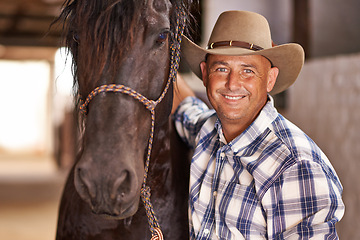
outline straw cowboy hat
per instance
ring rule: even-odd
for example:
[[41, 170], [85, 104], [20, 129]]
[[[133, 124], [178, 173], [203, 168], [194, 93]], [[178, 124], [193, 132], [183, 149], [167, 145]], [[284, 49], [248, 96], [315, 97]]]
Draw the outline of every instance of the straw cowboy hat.
[[271, 61], [272, 65], [279, 68], [279, 74], [274, 87], [270, 94], [274, 95], [283, 91], [294, 83], [304, 63], [304, 49], [298, 44], [292, 43], [275, 46], [273, 48], [270, 29], [267, 20], [261, 15], [253, 12], [241, 11], [229, 11], [221, 14], [218, 19], [214, 27], [206, 49], [200, 47], [184, 36], [181, 47], [184, 58], [194, 73], [201, 79], [200, 63], [205, 60], [206, 54], [227, 55], [237, 56], [246, 55], [262, 55]]

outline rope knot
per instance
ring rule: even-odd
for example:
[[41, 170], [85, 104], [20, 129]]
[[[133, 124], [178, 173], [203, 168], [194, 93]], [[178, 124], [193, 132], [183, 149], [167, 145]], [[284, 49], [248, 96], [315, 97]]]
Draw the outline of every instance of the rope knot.
[[147, 109], [151, 111], [155, 110], [155, 108], [157, 104], [157, 102], [153, 100], [150, 100], [145, 103], [147, 104], [145, 104]]

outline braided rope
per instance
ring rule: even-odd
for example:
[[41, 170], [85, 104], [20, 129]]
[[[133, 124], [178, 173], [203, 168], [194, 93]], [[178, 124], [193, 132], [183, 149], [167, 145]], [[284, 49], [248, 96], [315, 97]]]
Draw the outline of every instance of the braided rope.
[[88, 105], [93, 98], [99, 94], [105, 92], [110, 92], [127, 94], [145, 105], [145, 107], [151, 112], [151, 124], [150, 137], [149, 135], [147, 154], [144, 169], [144, 178], [141, 190], [141, 196], [146, 212], [150, 230], [152, 234], [151, 240], [163, 240], [164, 238], [150, 200], [151, 195], [150, 191], [150, 187], [146, 185], [148, 174], [154, 136], [155, 120], [155, 108], [164, 98], [170, 86], [171, 82], [175, 82], [177, 73], [179, 67], [181, 38], [185, 25], [185, 13], [181, 11], [177, 18], [177, 23], [174, 35], [175, 40], [170, 47], [171, 52], [170, 61], [171, 62], [168, 80], [162, 93], [156, 101], [147, 99], [146, 97], [132, 89], [123, 85], [117, 84], [102, 85], [94, 89], [87, 97], [84, 102], [80, 97], [80, 104], [79, 108], [81, 113], [85, 115], [87, 114]]
[[123, 85], [114, 84], [110, 84], [108, 85], [103, 85], [96, 88], [89, 94], [85, 101], [80, 100], [80, 104], [79, 108], [81, 113], [85, 115], [87, 114], [87, 109], [88, 105], [93, 98], [99, 94], [103, 92], [108, 92], [123, 93], [133, 97], [133, 98], [138, 100], [146, 106], [146, 108], [150, 110], [155, 108], [155, 107], [157, 103], [151, 100], [149, 100], [141, 94], [130, 88]]

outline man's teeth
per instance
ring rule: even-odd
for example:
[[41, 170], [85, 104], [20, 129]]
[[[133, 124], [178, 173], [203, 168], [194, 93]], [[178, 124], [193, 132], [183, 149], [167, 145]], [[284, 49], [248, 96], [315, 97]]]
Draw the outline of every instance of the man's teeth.
[[229, 96], [225, 96], [226, 99], [234, 100], [238, 100], [242, 98], [244, 97], [242, 96], [235, 96], [237, 97]]

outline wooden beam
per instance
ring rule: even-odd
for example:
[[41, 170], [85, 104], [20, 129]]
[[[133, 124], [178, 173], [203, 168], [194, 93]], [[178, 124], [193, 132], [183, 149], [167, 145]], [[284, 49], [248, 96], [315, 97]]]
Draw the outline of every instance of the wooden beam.
[[34, 46], [57, 47], [60, 41], [62, 29], [57, 26], [50, 27], [51, 24], [59, 14], [62, 2], [62, 0], [0, 0], [0, 45], [11, 46]]
[[0, 36], [0, 46], [10, 46], [8, 47], [15, 46], [13, 47], [20, 46], [27, 46], [32, 47], [30, 46], [41, 47], [52, 47], [57, 48], [62, 46], [61, 43], [61, 39], [59, 36], [55, 35], [42, 35], [26, 34], [22, 34], [20, 35], [4, 36]]
[[293, 39], [293, 41], [298, 43], [304, 47], [306, 59], [311, 58], [311, 32], [310, 5], [309, 0], [294, 0], [294, 10], [293, 8], [294, 16]]

